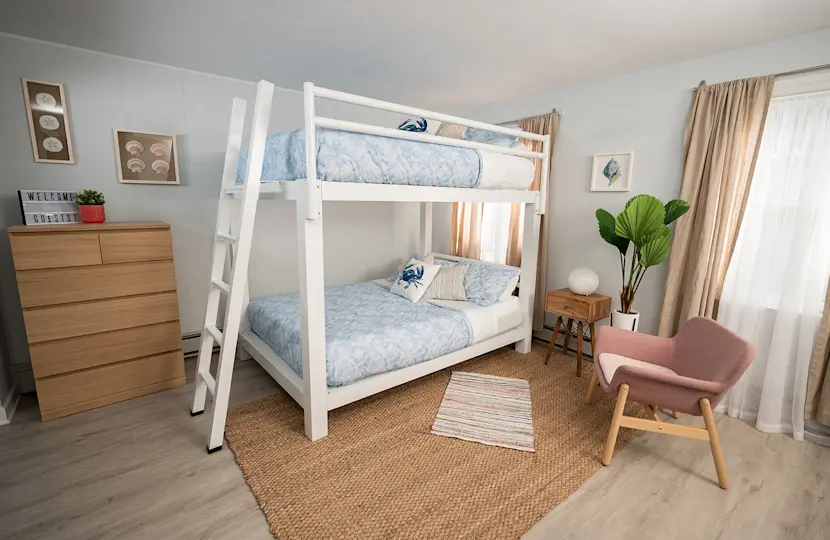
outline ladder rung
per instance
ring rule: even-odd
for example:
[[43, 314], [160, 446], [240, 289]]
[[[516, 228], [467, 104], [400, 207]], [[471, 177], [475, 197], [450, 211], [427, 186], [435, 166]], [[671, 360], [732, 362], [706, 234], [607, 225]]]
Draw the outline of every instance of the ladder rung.
[[217, 344], [222, 345], [223, 343], [223, 337], [222, 332], [212, 325], [209, 325], [204, 328], [213, 338]]
[[225, 233], [220, 232], [216, 235], [219, 240], [227, 242], [231, 244], [236, 244], [237, 240], [236, 238], [232, 236]]
[[211, 395], [211, 396], [215, 396], [215, 391], [216, 383], [214, 377], [208, 372], [199, 372], [199, 375], [206, 384], [207, 388]]
[[212, 280], [212, 284], [217, 288], [224, 292], [225, 294], [229, 295], [230, 293], [230, 285], [225, 282], [221, 280]]

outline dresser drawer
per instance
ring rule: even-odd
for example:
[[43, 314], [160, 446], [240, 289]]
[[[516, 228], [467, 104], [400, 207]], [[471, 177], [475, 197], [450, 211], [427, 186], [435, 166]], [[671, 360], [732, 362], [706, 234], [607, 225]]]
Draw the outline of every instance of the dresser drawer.
[[173, 260], [135, 263], [90, 266], [73, 268], [20, 271], [17, 275], [21, 304], [25, 308], [153, 293], [176, 290], [176, 286]]
[[99, 233], [101, 249], [101, 256], [104, 263], [114, 263], [155, 260], [172, 260], [173, 256], [171, 236], [169, 229], [159, 230], [117, 231], [103, 231]]
[[10, 240], [15, 268], [17, 271], [37, 269], [92, 265], [98, 265], [102, 263], [98, 232], [80, 232], [78, 233], [46, 233], [10, 234]]
[[30, 345], [36, 343], [147, 325], [157, 323], [178, 320], [177, 297], [175, 291], [153, 295], [121, 298], [24, 310], [25, 325]]
[[96, 407], [184, 384], [185, 378], [184, 367], [181, 350], [163, 354], [85, 370], [43, 379], [37, 379], [36, 383], [42, 418], [45, 420]]
[[182, 346], [180, 325], [178, 321], [162, 323], [60, 340], [34, 344], [29, 348], [35, 377], [41, 378], [83, 369], [179, 350]]

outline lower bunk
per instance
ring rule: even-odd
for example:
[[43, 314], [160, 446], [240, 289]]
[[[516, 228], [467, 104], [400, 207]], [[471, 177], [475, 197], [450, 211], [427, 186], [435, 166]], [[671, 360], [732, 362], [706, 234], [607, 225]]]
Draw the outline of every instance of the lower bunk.
[[[325, 294], [327, 410], [331, 410], [523, 339], [526, 335], [519, 298], [509, 295], [487, 307], [465, 301], [432, 300], [413, 302], [389, 292], [389, 282], [378, 280], [327, 289]], [[300, 343], [300, 301], [297, 292], [252, 300], [247, 309], [251, 331], [240, 333], [240, 345], [303, 407], [302, 354]]]

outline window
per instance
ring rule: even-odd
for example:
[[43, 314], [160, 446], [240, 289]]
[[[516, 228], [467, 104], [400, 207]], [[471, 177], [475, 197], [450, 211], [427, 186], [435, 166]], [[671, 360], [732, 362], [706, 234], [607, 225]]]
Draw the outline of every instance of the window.
[[512, 205], [508, 203], [483, 203], [481, 231], [481, 259], [487, 261], [499, 264], [505, 264], [506, 262]]

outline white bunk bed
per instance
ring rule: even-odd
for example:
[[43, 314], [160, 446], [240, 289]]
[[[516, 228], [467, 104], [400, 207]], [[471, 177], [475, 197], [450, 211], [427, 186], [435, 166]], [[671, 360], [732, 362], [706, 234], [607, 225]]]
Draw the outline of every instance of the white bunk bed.
[[[191, 411], [194, 416], [204, 412], [208, 392], [214, 397], [213, 416], [207, 447], [209, 454], [222, 448], [235, 353], [252, 356], [304, 410], [305, 435], [313, 441], [328, 435], [328, 411], [510, 344], [522, 353], [530, 352], [540, 218], [545, 211], [550, 164], [550, 137], [317, 87], [304, 82], [305, 168], [307, 179], [291, 181], [264, 181], [261, 177], [274, 86], [266, 81], [258, 82], [244, 181], [237, 185], [236, 180], [244, 127], [246, 101], [234, 98], [225, 157], [211, 269], [211, 280]], [[392, 371], [374, 375], [341, 387], [327, 387], [323, 258], [323, 201], [354, 201], [421, 202], [420, 254], [431, 253], [432, 202], [499, 202], [524, 204], [523, 253], [519, 291], [522, 321], [519, 326], [437, 358]], [[437, 187], [319, 181], [317, 177], [316, 128], [324, 128], [492, 152], [542, 160], [542, 177], [539, 191]], [[296, 201], [300, 289], [302, 378], [251, 329], [248, 319], [248, 268], [258, 199], [268, 197]], [[391, 112], [437, 120], [543, 142], [542, 152], [480, 143], [332, 119], [315, 115], [315, 99], [327, 99]], [[220, 346], [218, 369], [215, 378], [209, 371], [214, 342]], [[224, 327], [219, 331], [217, 321], [221, 295], [226, 295]], [[229, 280], [225, 278], [226, 260], [230, 254]], [[436, 256], [443, 259], [460, 260], [447, 255]]]

